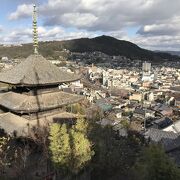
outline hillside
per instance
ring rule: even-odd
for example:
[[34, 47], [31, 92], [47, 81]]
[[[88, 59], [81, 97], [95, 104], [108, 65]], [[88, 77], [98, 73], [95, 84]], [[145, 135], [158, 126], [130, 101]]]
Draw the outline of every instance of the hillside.
[[180, 57], [180, 51], [168, 51], [166, 52], [172, 55], [175, 55]]
[[[160, 61], [165, 59], [172, 60], [180, 60], [180, 57], [168, 54], [169, 53], [159, 52], [155, 52], [144, 49], [143, 49], [132, 43], [127, 41], [122, 40], [118, 40], [112, 37], [108, 36], [99, 36], [101, 37], [91, 38], [93, 39], [85, 38], [78, 39], [63, 41], [62, 41], [40, 42], [40, 46], [39, 50], [42, 55], [46, 57], [48, 56], [52, 56], [52, 57], [56, 56], [57, 52], [58, 52], [65, 48], [71, 51], [72, 52], [88, 52], [99, 51], [109, 55], [120, 55], [125, 56], [132, 59], [140, 59], [145, 60]], [[6, 56], [14, 58], [15, 57], [26, 57], [30, 54], [32, 53], [32, 44], [23, 44], [23, 46], [5, 47], [0, 46], [0, 56]]]

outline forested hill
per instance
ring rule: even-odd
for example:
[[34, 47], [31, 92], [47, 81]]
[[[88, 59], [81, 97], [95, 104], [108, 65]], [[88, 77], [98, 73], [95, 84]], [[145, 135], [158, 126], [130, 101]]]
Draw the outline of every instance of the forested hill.
[[[64, 49], [64, 48], [69, 50], [72, 52], [88, 52], [99, 51], [109, 55], [118, 55], [125, 56], [132, 59], [140, 59], [144, 60], [161, 61], [165, 59], [172, 60], [180, 60], [180, 57], [166, 53], [162, 52], [156, 52], [143, 49], [136, 45], [128, 41], [120, 40], [114, 38], [109, 36], [98, 36], [100, 37], [92, 38], [93, 39], [86, 38], [76, 39], [72, 40], [60, 41], [40, 42], [39, 45], [40, 52], [44, 57], [50, 56], [54, 57], [60, 51]], [[6, 56], [14, 58], [15, 57], [26, 57], [32, 53], [32, 44], [24, 44], [21, 46], [5, 47], [1, 46], [0, 49], [0, 56]]]

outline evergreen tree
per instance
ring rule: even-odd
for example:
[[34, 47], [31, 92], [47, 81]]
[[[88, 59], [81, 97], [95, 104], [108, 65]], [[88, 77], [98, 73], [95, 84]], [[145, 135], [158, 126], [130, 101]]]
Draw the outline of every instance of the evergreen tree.
[[84, 118], [80, 117], [77, 119], [77, 122], [75, 126], [73, 126], [73, 129], [80, 132], [86, 136], [87, 138], [88, 129], [88, 125], [87, 121], [84, 120]]
[[81, 118], [77, 120], [77, 124], [74, 126], [73, 127], [70, 132], [71, 136], [72, 150], [72, 154], [71, 169], [73, 173], [77, 174], [80, 170], [84, 168], [84, 167], [91, 159], [94, 153], [91, 149], [91, 144], [87, 137], [87, 129], [88, 125], [87, 124], [84, 120], [84, 119]]
[[91, 149], [91, 143], [88, 139], [87, 135], [88, 125], [83, 118], [79, 118], [76, 125], [72, 126], [71, 128], [67, 130], [67, 128], [65, 124], [61, 125], [57, 124], [53, 124], [50, 129], [50, 134], [49, 138], [50, 142], [49, 148], [51, 153], [51, 159], [52, 163], [56, 166], [56, 168], [63, 170], [64, 175], [67, 171], [72, 173], [73, 174], [78, 174], [85, 166], [91, 159], [94, 153]]
[[135, 179], [142, 180], [179, 180], [180, 178], [180, 171], [171, 159], [167, 156], [162, 148], [156, 145], [150, 145], [150, 146], [145, 148], [139, 160], [136, 164], [134, 168]]
[[50, 142], [49, 148], [52, 156], [52, 161], [55, 166], [59, 168], [66, 169], [68, 168], [70, 158], [71, 154], [71, 150], [69, 140], [69, 135], [67, 131], [67, 128], [65, 124], [61, 125], [57, 124], [53, 124], [50, 128], [50, 134], [49, 138]]
[[[3, 173], [3, 172], [8, 165], [10, 165], [10, 159], [9, 161], [8, 157], [10, 146], [9, 147], [10, 138], [8, 137], [0, 137], [0, 177]], [[0, 178], [2, 178], [1, 176]]]

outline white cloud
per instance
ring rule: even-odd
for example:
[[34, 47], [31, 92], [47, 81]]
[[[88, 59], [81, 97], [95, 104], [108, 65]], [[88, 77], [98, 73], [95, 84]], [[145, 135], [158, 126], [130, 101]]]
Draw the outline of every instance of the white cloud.
[[16, 11], [10, 14], [8, 18], [10, 20], [15, 20], [28, 17], [32, 15], [33, 8], [33, 4], [23, 4], [18, 6]]
[[[46, 28], [42, 27], [39, 28], [41, 39], [53, 39], [74, 38], [90, 36], [91, 37], [96, 35], [98, 31], [118, 38], [132, 41], [143, 47], [152, 49], [161, 48], [179, 48], [178, 44], [180, 39], [180, 13], [179, 9], [180, 5], [180, 0], [134, 0], [130, 1], [124, 0], [49, 0], [45, 3], [43, 3], [38, 7], [38, 11]], [[16, 11], [11, 13], [9, 16], [9, 20], [16, 20], [29, 17], [32, 13], [32, 4], [22, 4], [17, 7]], [[128, 27], [142, 27], [138, 30], [137, 35], [129, 37], [125, 30]], [[78, 29], [80, 32], [72, 30], [70, 33], [62, 27], [74, 29]], [[32, 3], [32, 1], [25, 1], [28, 3]]]
[[149, 36], [168, 35], [176, 35], [180, 34], [180, 16], [175, 16], [171, 18], [171, 20], [162, 21], [161, 23], [155, 24], [146, 25], [142, 27], [141, 28], [137, 33], [143, 35]]
[[43, 27], [39, 27], [38, 29], [39, 35], [40, 40], [52, 40], [58, 37], [65, 32], [64, 31], [63, 29], [58, 27], [54, 27], [48, 30]]
[[[91, 14], [92, 17], [96, 17], [96, 23], [93, 23], [88, 26], [85, 26], [87, 29], [94, 30], [104, 30], [102, 31], [111, 30], [118, 30], [123, 27], [131, 25], [143, 25], [155, 23], [160, 21], [165, 20], [170, 17], [170, 18], [176, 14], [180, 14], [179, 10], [180, 2], [172, 3], [172, 1], [166, 0], [135, 0], [127, 2], [127, 0], [54, 0], [49, 0], [47, 4], [40, 6], [41, 13], [47, 16], [48, 20], [46, 21], [46, 25], [56, 25], [62, 23], [62, 25], [67, 24], [67, 22], [61, 21], [62, 17], [71, 14], [70, 18], [68, 18], [69, 21], [73, 20], [76, 16], [76, 21], [71, 21], [73, 22], [68, 24], [71, 26], [73, 25], [79, 28], [84, 28], [84, 20], [81, 23], [81, 16], [77, 16], [77, 14]], [[79, 23], [77, 24], [78, 19]]]
[[[133, 25], [149, 25], [158, 23], [165, 20], [170, 19], [175, 15], [180, 15], [179, 9], [180, 1], [174, 0], [170, 1], [168, 0], [135, 0], [127, 2], [127, 0], [48, 0], [48, 2], [39, 6], [39, 13], [44, 16], [45, 24], [48, 25], [60, 25], [58, 24], [73, 26], [78, 28], [82, 28], [107, 31], [105, 30], [118, 30], [126, 26]], [[32, 4], [24, 4], [18, 6], [16, 11], [10, 14], [9, 19], [14, 20], [21, 18], [25, 18], [32, 14]], [[171, 1], [176, 1], [175, 4]], [[85, 22], [87, 19], [87, 23]]]
[[135, 37], [132, 39], [130, 40], [133, 42], [144, 48], [155, 50], [179, 50], [180, 48], [180, 35], [175, 36], [165, 35], [167, 36], [163, 35], [164, 36], [158, 35], [160, 36], [148, 36], [150, 37], [139, 36]]
[[[93, 37], [99, 35], [95, 33], [94, 32], [82, 31], [73, 31], [75, 32], [65, 31], [67, 30], [59, 27], [47, 28], [40, 26], [39, 28], [38, 26], [39, 37], [39, 41], [46, 41], [59, 40], [63, 40], [79, 38], [88, 37]], [[4, 36], [0, 36], [1, 40], [1, 43], [7, 44], [11, 44], [16, 43], [14, 44], [24, 43], [28, 43], [32, 42], [32, 35], [33, 37], [32, 29], [30, 28], [20, 28], [12, 30], [12, 32]]]
[[2, 25], [0, 25], [0, 31], [1, 33], [4, 29]]
[[130, 41], [130, 38], [129, 38], [127, 33], [126, 32], [121, 30], [122, 31], [114, 31], [106, 32], [105, 35], [111, 36], [121, 40], [123, 39], [124, 40]]
[[97, 17], [92, 14], [88, 13], [69, 13], [62, 15], [62, 22], [67, 25], [78, 27], [89, 27], [97, 21]]

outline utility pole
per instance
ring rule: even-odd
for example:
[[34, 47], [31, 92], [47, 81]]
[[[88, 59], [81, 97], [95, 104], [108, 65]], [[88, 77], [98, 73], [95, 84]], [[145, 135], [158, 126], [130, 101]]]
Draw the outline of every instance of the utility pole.
[[144, 109], [144, 130], [146, 133], [146, 106], [145, 109], [144, 108], [144, 92], [142, 92], [142, 100], [141, 101], [142, 105], [141, 103], [142, 109]]

